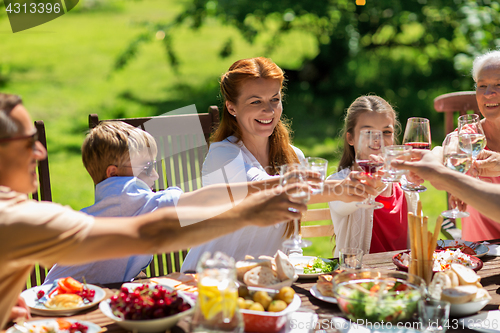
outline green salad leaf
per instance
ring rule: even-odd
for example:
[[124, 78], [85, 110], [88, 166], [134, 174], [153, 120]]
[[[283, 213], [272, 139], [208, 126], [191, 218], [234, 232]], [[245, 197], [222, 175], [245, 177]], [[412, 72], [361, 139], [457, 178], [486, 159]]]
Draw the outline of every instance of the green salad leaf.
[[313, 264], [311, 268], [307, 267], [304, 268], [304, 274], [305, 274], [328, 273], [334, 271], [338, 266], [338, 260], [336, 259], [332, 260], [328, 260], [326, 261], [320, 258], [316, 258], [315, 260], [314, 258]]

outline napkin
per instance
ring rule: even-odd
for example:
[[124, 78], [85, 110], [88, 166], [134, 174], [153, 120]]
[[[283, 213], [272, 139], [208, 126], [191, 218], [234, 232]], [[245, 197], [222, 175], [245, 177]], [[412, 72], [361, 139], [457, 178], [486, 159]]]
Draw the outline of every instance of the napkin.
[[495, 310], [493, 311], [484, 312], [473, 316], [463, 318], [459, 320], [460, 323], [459, 328], [466, 327], [480, 332], [487, 333], [496, 333], [500, 332], [500, 310]]
[[500, 256], [500, 245], [490, 244], [487, 245], [485, 244], [489, 249], [489, 253], [488, 251], [487, 255], [492, 256]]

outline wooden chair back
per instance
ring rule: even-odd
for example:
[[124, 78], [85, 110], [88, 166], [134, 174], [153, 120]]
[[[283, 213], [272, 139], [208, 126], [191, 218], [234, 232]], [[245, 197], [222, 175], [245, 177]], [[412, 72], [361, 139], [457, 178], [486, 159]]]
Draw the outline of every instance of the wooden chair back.
[[434, 109], [438, 112], [444, 113], [445, 119], [445, 133], [450, 133], [456, 128], [455, 119], [471, 110], [480, 115], [479, 108], [476, 99], [476, 95], [475, 91], [463, 91], [459, 92], [454, 92], [441, 95], [434, 99]]
[[[209, 136], [219, 123], [219, 114], [217, 106], [211, 106], [207, 113], [158, 116], [154, 117], [111, 119], [111, 121], [122, 121], [149, 132], [156, 140], [158, 147], [158, 154], [156, 158], [159, 178], [155, 185], [155, 190], [163, 190], [170, 186], [177, 186], [186, 191], [194, 191], [202, 186], [201, 177], [202, 165], [208, 149]], [[162, 276], [175, 271], [179, 272], [183, 260], [187, 254], [187, 250], [155, 255], [153, 261], [148, 268], [150, 276]], [[97, 114], [90, 114], [89, 119], [89, 129], [96, 127], [100, 121]]]
[[[43, 201], [52, 201], [50, 178], [48, 159], [48, 154], [45, 160], [38, 162], [38, 180], [39, 184], [37, 190], [31, 194], [32, 200]], [[45, 279], [47, 272], [46, 268], [37, 264], [36, 264], [29, 277], [26, 287], [33, 287], [41, 284]], [[38, 139], [47, 151], [47, 144], [45, 126], [43, 120], [36, 120], [34, 124], [38, 134]]]

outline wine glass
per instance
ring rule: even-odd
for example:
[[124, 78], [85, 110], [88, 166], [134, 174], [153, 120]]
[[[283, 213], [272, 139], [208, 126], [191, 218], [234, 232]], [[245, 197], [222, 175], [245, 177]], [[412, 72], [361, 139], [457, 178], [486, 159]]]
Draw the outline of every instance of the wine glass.
[[[412, 117], [414, 118], [409, 118], [407, 122], [403, 140], [404, 145], [410, 146], [414, 149], [430, 149], [431, 145], [431, 139], [430, 124], [428, 119], [424, 118], [416, 117]], [[425, 186], [412, 183], [407, 180], [406, 184], [402, 184], [401, 188], [406, 191], [421, 192], [428, 190]]]
[[[471, 143], [470, 151], [472, 158], [472, 164], [474, 164], [479, 154], [484, 148], [486, 145], [486, 140], [485, 135], [480, 122], [479, 116], [476, 114], [468, 114], [458, 117], [458, 134], [461, 135], [466, 134], [470, 135], [470, 145]], [[479, 179], [477, 172], [475, 178]]]
[[[358, 141], [356, 150], [356, 163], [363, 172], [370, 175], [376, 172], [384, 166], [383, 149], [384, 148], [383, 135], [380, 130], [365, 129], [360, 131], [360, 135]], [[357, 203], [356, 206], [362, 208], [371, 208], [378, 209], [383, 207], [383, 204], [375, 201], [371, 195], [362, 202]]]
[[[443, 143], [443, 149], [444, 165], [448, 168], [465, 174], [470, 168], [472, 164], [472, 158], [471, 154], [472, 146], [472, 134], [465, 134], [459, 135], [457, 132], [453, 132], [447, 135]], [[471, 214], [467, 212], [463, 212], [455, 208], [454, 209], [445, 211], [440, 214], [447, 218], [460, 218], [467, 217]]]
[[324, 186], [327, 170], [328, 164], [328, 160], [322, 158], [316, 157], [308, 157], [303, 160], [302, 164], [307, 170], [315, 173], [318, 177], [308, 179], [308, 182], [311, 187], [311, 194], [314, 195], [323, 193]]
[[[280, 171], [280, 184], [284, 186], [292, 184], [303, 185], [307, 185], [306, 172], [307, 170], [305, 166], [298, 163], [291, 163], [293, 164], [282, 165]], [[304, 247], [310, 246], [313, 243], [307, 240], [303, 240], [299, 232], [300, 226], [300, 219], [294, 219], [294, 232], [292, 238], [284, 241], [282, 245], [288, 252], [297, 251]], [[309, 201], [311, 192], [301, 187], [297, 187], [288, 190], [287, 193], [292, 201], [305, 204]]]

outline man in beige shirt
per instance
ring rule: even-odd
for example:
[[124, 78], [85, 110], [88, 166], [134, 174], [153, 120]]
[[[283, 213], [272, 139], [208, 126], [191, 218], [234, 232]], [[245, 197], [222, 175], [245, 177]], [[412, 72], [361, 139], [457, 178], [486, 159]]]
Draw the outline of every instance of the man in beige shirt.
[[[23, 287], [26, 279], [36, 261], [47, 267], [57, 263], [65, 265], [80, 264], [93, 261], [133, 255], [169, 252], [194, 246], [249, 225], [267, 226], [297, 218], [306, 210], [306, 205], [290, 201], [284, 189], [280, 188], [251, 194], [236, 206], [218, 198], [227, 198], [228, 188], [225, 184], [207, 187], [191, 192], [182, 194], [176, 207], [163, 208], [151, 213], [135, 217], [119, 218], [95, 218], [55, 203], [30, 201], [27, 195], [37, 189], [36, 161], [46, 158], [46, 151], [36, 137], [36, 130], [28, 113], [17, 96], [0, 94], [0, 328], [4, 327]], [[181, 227], [179, 219], [201, 222]], [[235, 189], [235, 184], [231, 184], [231, 190]], [[247, 187], [245, 183], [236, 186]]]

